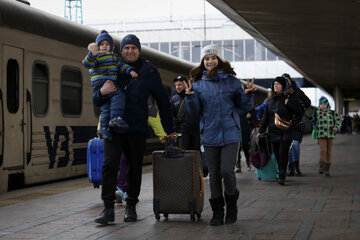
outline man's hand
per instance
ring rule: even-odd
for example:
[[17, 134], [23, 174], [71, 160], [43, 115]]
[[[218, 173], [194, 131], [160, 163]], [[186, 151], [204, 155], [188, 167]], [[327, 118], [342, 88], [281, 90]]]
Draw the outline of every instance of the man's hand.
[[255, 77], [254, 79], [253, 77], [251, 83], [249, 79], [248, 78], [246, 87], [245, 92], [246, 94], [255, 92], [257, 89], [254, 84]]
[[190, 95], [194, 94], [194, 91], [190, 90], [192, 89], [191, 79], [189, 79], [188, 82], [184, 81], [183, 82], [185, 86], [185, 94]]
[[103, 97], [104, 96], [111, 93], [115, 92], [117, 89], [113, 82], [109, 80], [108, 79], [100, 89], [100, 93]]
[[130, 71], [130, 73], [131, 77], [135, 78], [139, 76], [138, 75], [135, 71]]
[[90, 43], [88, 46], [88, 50], [91, 51], [92, 56], [97, 56], [99, 53], [99, 48], [97, 44], [98, 43], [92, 42], [94, 43]]

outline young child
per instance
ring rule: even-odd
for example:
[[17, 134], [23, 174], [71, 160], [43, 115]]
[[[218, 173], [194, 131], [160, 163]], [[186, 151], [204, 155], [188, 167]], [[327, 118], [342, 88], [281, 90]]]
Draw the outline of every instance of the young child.
[[123, 74], [127, 74], [134, 78], [138, 76], [133, 67], [123, 63], [119, 57], [113, 53], [113, 40], [106, 30], [102, 30], [100, 34], [96, 38], [95, 42], [88, 45], [89, 52], [83, 61], [83, 65], [87, 68], [89, 68], [89, 72], [90, 78], [94, 91], [96, 91], [102, 87], [107, 80], [110, 80], [114, 82], [117, 89], [114, 93], [108, 95], [108, 100], [101, 108], [101, 113], [99, 135], [106, 140], [111, 141], [111, 135], [110, 128], [114, 127], [123, 128], [129, 128], [123, 118], [125, 107], [125, 93], [119, 86], [117, 83], [117, 74], [119, 70]]

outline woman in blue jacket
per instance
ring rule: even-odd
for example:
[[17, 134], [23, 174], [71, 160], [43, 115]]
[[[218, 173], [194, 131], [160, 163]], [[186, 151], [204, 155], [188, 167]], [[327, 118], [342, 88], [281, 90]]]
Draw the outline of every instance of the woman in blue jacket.
[[[225, 223], [230, 224], [236, 222], [237, 218], [237, 207], [236, 203], [239, 196], [239, 192], [236, 187], [236, 178], [234, 169], [237, 159], [237, 153], [241, 136], [240, 121], [238, 110], [250, 111], [253, 107], [253, 93], [256, 89], [252, 82], [247, 84], [247, 88], [244, 92], [240, 80], [233, 76], [236, 74], [228, 61], [224, 61], [219, 46], [215, 45], [210, 45], [203, 48], [201, 54], [201, 62], [199, 66], [191, 70], [190, 75], [191, 79], [186, 85], [186, 107], [191, 115], [200, 114], [200, 131], [201, 143], [205, 148], [205, 155], [208, 164], [210, 179], [211, 198], [209, 199], [213, 212], [213, 216], [209, 225], [220, 225], [224, 223], [224, 207], [226, 201], [226, 212]], [[224, 183], [224, 188], [225, 202], [222, 191], [222, 179]], [[190, 84], [193, 79], [194, 85]]]

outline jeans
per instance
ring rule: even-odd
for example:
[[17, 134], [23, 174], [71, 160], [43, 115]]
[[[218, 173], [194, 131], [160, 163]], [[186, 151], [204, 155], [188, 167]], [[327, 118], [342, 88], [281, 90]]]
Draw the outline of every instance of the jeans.
[[290, 148], [288, 161], [290, 162], [288, 163], [298, 162], [300, 159], [300, 141], [296, 140], [293, 140], [292, 144]]

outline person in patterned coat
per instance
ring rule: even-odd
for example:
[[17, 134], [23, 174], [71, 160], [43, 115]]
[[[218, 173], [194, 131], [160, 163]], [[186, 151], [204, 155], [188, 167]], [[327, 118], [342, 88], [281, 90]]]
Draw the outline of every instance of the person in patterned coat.
[[327, 98], [322, 96], [319, 100], [319, 106], [317, 110], [315, 110], [313, 114], [308, 117], [310, 121], [316, 121], [316, 138], [318, 139], [320, 147], [319, 170], [319, 174], [323, 174], [326, 176], [330, 176], [329, 171], [331, 164], [331, 157], [332, 151], [333, 141], [336, 136], [336, 132], [340, 129], [341, 123], [340, 119], [339, 114], [331, 110], [330, 111], [330, 106], [329, 102]]

